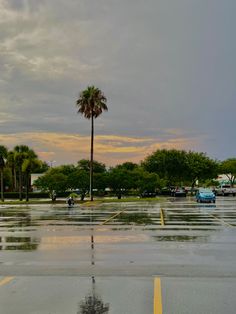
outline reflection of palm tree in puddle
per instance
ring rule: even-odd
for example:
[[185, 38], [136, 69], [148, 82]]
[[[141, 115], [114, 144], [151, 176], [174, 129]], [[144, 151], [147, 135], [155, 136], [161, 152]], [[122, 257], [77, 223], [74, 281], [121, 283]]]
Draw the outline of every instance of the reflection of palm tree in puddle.
[[[109, 311], [109, 304], [104, 304], [100, 296], [96, 295], [95, 278], [92, 274], [91, 280], [92, 278], [92, 293], [89, 293], [86, 297], [85, 295], [85, 300], [81, 301], [79, 307], [80, 308], [77, 314], [107, 314]], [[92, 209], [90, 213], [91, 234], [91, 265], [95, 265], [94, 246], [94, 237], [93, 232], [94, 230], [92, 226], [93, 219], [92, 214]]]
[[104, 304], [101, 298], [95, 294], [95, 279], [96, 278], [92, 277], [92, 294], [88, 294], [85, 298], [85, 300], [80, 303], [80, 309], [78, 313], [76, 314], [107, 314], [109, 311], [109, 304]]

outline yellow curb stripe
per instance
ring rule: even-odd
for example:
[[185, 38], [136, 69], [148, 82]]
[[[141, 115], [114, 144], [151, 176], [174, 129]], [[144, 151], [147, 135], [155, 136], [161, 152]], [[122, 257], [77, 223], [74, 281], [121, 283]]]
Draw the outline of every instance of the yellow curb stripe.
[[14, 277], [6, 277], [0, 281], [0, 286], [2, 286], [8, 283], [12, 280], [13, 280]]
[[161, 286], [161, 282], [160, 278], [155, 278], [154, 283], [154, 314], [162, 314], [162, 299]]
[[164, 211], [161, 207], [160, 209], [160, 215], [161, 225], [164, 226], [165, 225], [164, 216]]

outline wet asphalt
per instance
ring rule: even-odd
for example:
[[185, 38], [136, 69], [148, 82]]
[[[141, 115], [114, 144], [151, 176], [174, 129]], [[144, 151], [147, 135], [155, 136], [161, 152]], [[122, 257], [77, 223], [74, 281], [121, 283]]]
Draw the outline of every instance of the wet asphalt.
[[[136, 313], [144, 314], [155, 313], [179, 314], [192, 313], [236, 313], [235, 287], [236, 288], [236, 197], [218, 197], [215, 204], [197, 204], [193, 198], [164, 199], [160, 202], [105, 203], [94, 206], [78, 205], [69, 209], [64, 205], [4, 206], [0, 207], [0, 314], [30, 313], [50, 314], [109, 313], [115, 314]], [[155, 289], [154, 283], [156, 278], [160, 278], [161, 288]], [[162, 308], [152, 306], [161, 298]]]

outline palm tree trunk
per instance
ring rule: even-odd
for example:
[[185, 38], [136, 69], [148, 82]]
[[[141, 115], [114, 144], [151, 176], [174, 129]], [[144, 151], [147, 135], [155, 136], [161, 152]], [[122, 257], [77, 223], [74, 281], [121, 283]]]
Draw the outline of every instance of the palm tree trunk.
[[90, 200], [93, 201], [93, 154], [94, 138], [94, 118], [92, 113], [91, 122], [91, 142], [90, 159]]
[[19, 200], [22, 201], [22, 173], [20, 169], [19, 174]]
[[17, 191], [17, 180], [16, 169], [14, 165], [14, 171], [13, 169], [14, 176], [13, 174], [14, 178], [14, 191]]
[[1, 169], [1, 201], [4, 202], [4, 191], [3, 176], [3, 169]]
[[30, 174], [26, 173], [26, 202], [30, 201], [29, 200], [29, 175]]

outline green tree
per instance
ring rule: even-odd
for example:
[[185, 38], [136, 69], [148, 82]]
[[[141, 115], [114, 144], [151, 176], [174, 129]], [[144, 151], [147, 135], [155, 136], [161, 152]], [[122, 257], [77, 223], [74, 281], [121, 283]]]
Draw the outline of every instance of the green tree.
[[5, 166], [5, 161], [7, 157], [7, 152], [8, 154], [7, 148], [5, 146], [1, 145], [0, 148], [0, 175], [1, 179], [0, 177], [1, 185], [1, 200], [3, 203], [4, 199], [4, 184], [3, 173]]
[[[93, 160], [93, 173], [105, 173], [106, 171], [106, 167], [104, 163], [99, 162], [95, 160]], [[87, 172], [90, 173], [90, 161], [86, 159], [80, 159], [77, 164], [77, 168], [78, 168]]]
[[108, 179], [107, 172], [103, 173], [94, 173], [94, 189], [96, 189], [98, 195], [103, 196], [105, 195], [105, 190], [108, 186]]
[[42, 176], [37, 179], [34, 184], [36, 186], [44, 191], [49, 192], [50, 195], [53, 202], [54, 193], [63, 192], [67, 190], [68, 186], [68, 177], [59, 171], [58, 171], [54, 168], [52, 168], [46, 173]]
[[158, 150], [152, 154], [147, 157], [142, 163], [143, 168], [149, 172], [152, 172], [158, 174], [160, 178], [166, 180], [169, 186], [174, 185], [183, 181], [186, 177], [186, 171], [187, 173], [186, 164], [186, 152], [182, 150], [178, 150], [174, 149], [168, 150], [164, 149], [162, 150]]
[[15, 153], [14, 151], [10, 151], [8, 152], [7, 161], [7, 165], [11, 170], [12, 181], [11, 190], [16, 191], [17, 189], [17, 183], [16, 168]]
[[39, 174], [44, 173], [49, 170], [49, 166], [45, 161], [41, 161], [38, 165], [37, 167], [36, 164], [33, 170], [35, 174], [36, 173]]
[[51, 168], [52, 173], [54, 171], [62, 173], [67, 176], [69, 177], [72, 174], [76, 171], [76, 167], [75, 166], [71, 164], [72, 165], [62, 165], [57, 167]]
[[236, 158], [230, 158], [221, 162], [220, 167], [221, 172], [227, 176], [230, 182], [232, 188], [236, 181]]
[[7, 187], [8, 191], [12, 185], [12, 178], [11, 169], [9, 167], [5, 166], [3, 173], [4, 180], [4, 184], [5, 190]]
[[198, 180], [202, 180], [201, 181], [209, 179], [213, 179], [217, 176], [219, 168], [218, 163], [207, 156], [203, 153], [189, 151], [186, 155], [186, 179], [190, 181], [191, 183], [192, 191], [197, 181]]
[[189, 152], [182, 150], [174, 150], [176, 149], [167, 150], [158, 150], [151, 155], [146, 158], [142, 164], [147, 171], [157, 173], [161, 179], [166, 180], [169, 186], [174, 185], [179, 185], [185, 182], [189, 182], [193, 189], [197, 179], [198, 180], [203, 180], [212, 179], [216, 177], [218, 173], [218, 163], [207, 156], [203, 153], [189, 151]]
[[106, 103], [107, 100], [102, 91], [94, 86], [88, 86], [87, 89], [81, 92], [79, 97], [76, 103], [79, 109], [78, 108], [78, 113], [82, 114], [85, 118], [90, 120], [91, 118], [91, 137], [90, 160], [90, 198], [92, 202], [93, 200], [93, 162], [94, 140], [94, 119], [101, 115], [103, 111], [107, 111], [108, 109]]
[[89, 172], [86, 171], [82, 169], [76, 169], [68, 178], [68, 185], [70, 189], [79, 189], [80, 197], [82, 201], [84, 200], [85, 196], [89, 190], [89, 182], [90, 184], [89, 176]]
[[109, 187], [115, 193], [119, 200], [120, 198], [121, 200], [122, 195], [127, 193], [130, 189], [136, 187], [136, 181], [133, 172], [119, 166], [115, 166], [117, 167], [111, 168], [108, 172], [108, 178], [107, 180]]
[[138, 168], [138, 164], [131, 162], [125, 162], [121, 164], [116, 167], [121, 168], [131, 171], [132, 171]]
[[135, 173], [137, 187], [139, 191], [139, 193], [143, 193], [145, 191], [152, 192], [156, 192], [157, 189], [163, 187], [162, 181], [160, 180], [159, 176], [155, 173], [151, 173], [147, 171], [146, 171], [141, 167], [139, 167], [134, 170], [134, 174]]
[[[19, 168], [22, 163], [22, 166], [25, 159], [29, 155], [30, 159], [32, 154], [34, 158], [38, 155], [31, 149], [27, 146], [22, 145], [24, 146], [16, 146], [14, 150], [8, 152], [7, 161], [7, 165], [11, 170], [11, 174], [12, 178], [11, 183], [11, 190], [15, 191], [19, 191]], [[48, 164], [45, 162], [41, 161], [37, 166], [36, 164], [32, 170], [35, 173], [42, 173], [46, 172], [49, 168]], [[18, 155], [23, 153], [23, 156]], [[30, 152], [30, 154], [26, 153]]]
[[14, 157], [16, 170], [18, 171], [19, 185], [18, 183], [19, 191], [19, 199], [20, 201], [24, 198], [22, 196], [23, 178], [22, 166], [23, 164], [25, 159], [32, 158], [37, 158], [37, 156], [35, 152], [27, 146], [25, 145], [18, 145], [14, 147]]
[[[96, 189], [100, 195], [105, 193], [105, 189], [107, 186], [106, 165], [103, 163], [102, 163], [95, 160], [93, 162], [93, 189]], [[77, 169], [85, 171], [88, 175], [90, 172], [90, 161], [86, 159], [81, 159], [83, 160], [79, 160], [77, 164]]]

